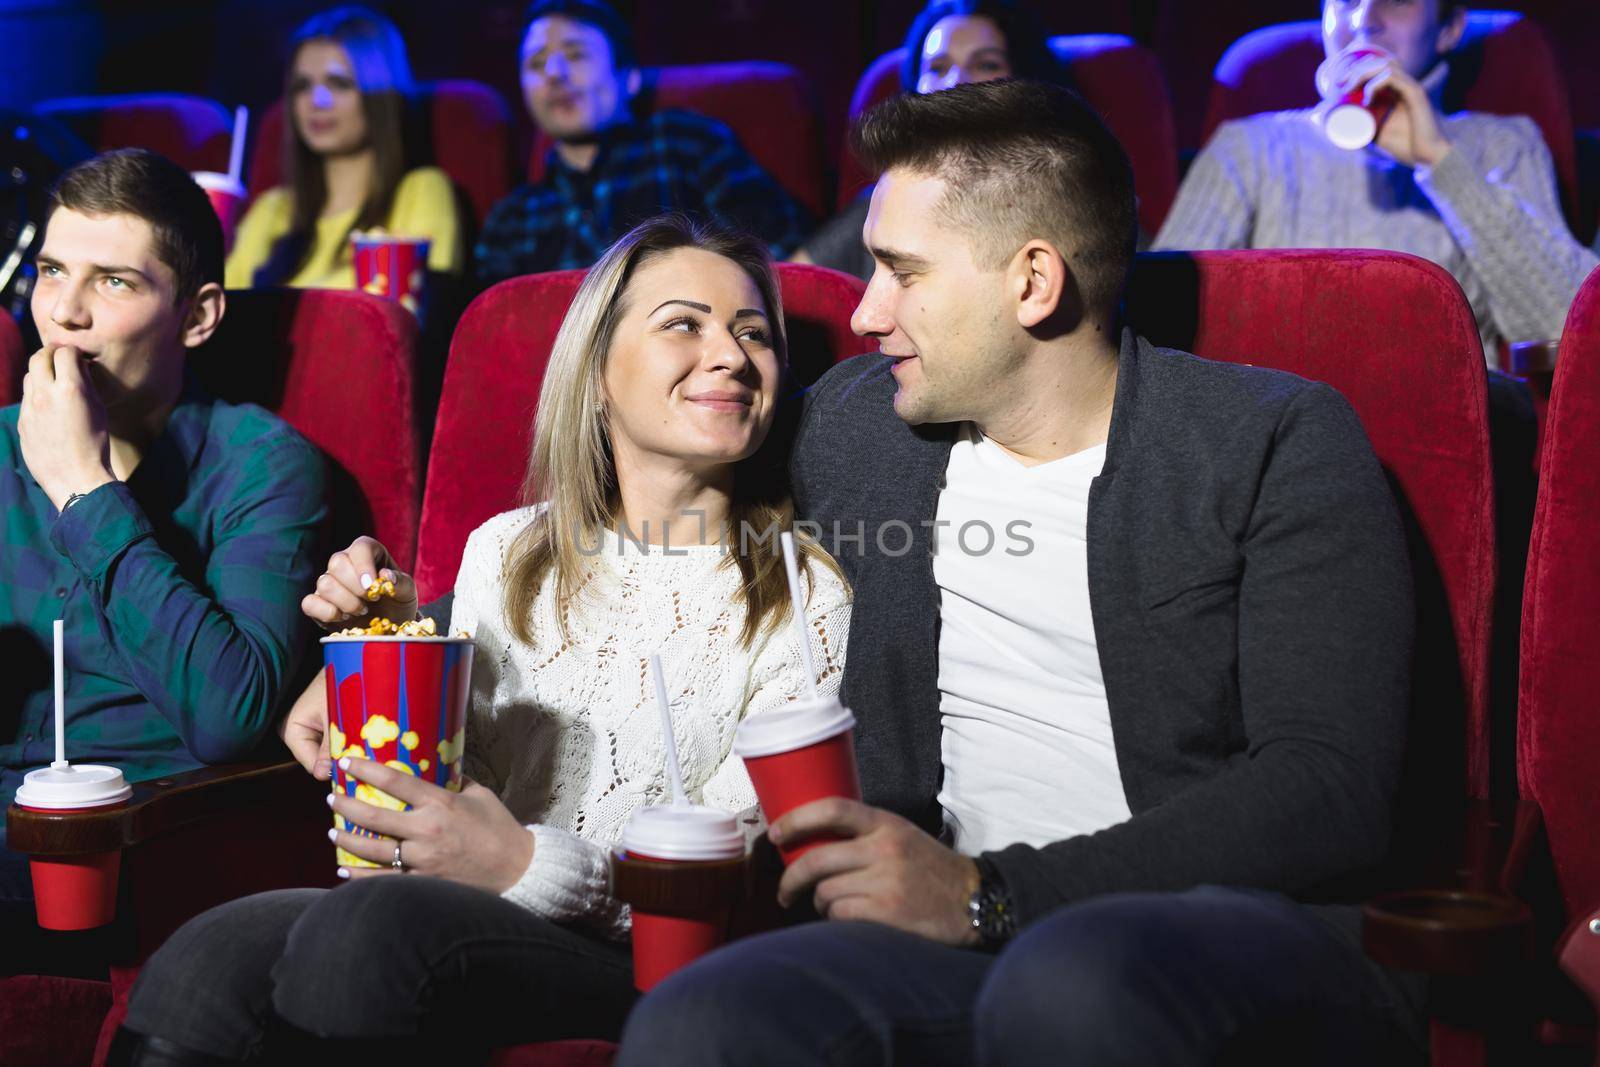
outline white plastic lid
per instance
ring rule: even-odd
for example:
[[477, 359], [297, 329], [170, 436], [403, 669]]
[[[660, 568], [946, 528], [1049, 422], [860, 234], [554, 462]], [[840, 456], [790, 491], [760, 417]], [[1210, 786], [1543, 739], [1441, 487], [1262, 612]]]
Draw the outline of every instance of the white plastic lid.
[[15, 794], [16, 804], [33, 809], [66, 809], [104, 806], [122, 802], [131, 796], [132, 790], [120, 769], [111, 766], [81, 764], [59, 769], [45, 767], [28, 772], [22, 785]]
[[627, 852], [664, 860], [705, 861], [737, 858], [745, 853], [745, 839], [735, 815], [721, 810], [696, 805], [678, 806], [665, 804], [637, 808], [625, 825], [618, 845]]
[[241, 182], [224, 173], [209, 171], [198, 171], [190, 173], [192, 180], [203, 189], [223, 191], [242, 198], [247, 195], [247, 191]]
[[754, 758], [792, 751], [827, 740], [856, 726], [854, 716], [836, 698], [827, 697], [812, 701], [799, 701], [776, 710], [763, 712], [745, 719], [736, 730], [733, 746], [734, 752], [742, 758]]
[[1324, 125], [1327, 138], [1337, 147], [1348, 150], [1364, 148], [1372, 142], [1377, 132], [1377, 123], [1372, 113], [1367, 109], [1358, 105], [1346, 104], [1331, 109], [1325, 117]]

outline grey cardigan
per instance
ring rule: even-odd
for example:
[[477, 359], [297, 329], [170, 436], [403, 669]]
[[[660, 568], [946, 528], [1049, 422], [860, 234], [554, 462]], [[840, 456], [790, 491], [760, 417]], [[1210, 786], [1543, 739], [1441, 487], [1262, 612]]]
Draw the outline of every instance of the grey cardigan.
[[[1309, 900], [1349, 900], [1348, 876], [1377, 866], [1388, 843], [1405, 733], [1414, 624], [1410, 566], [1395, 502], [1356, 414], [1335, 390], [1282, 372], [1214, 362], [1160, 348], [1124, 332], [1105, 467], [1090, 489], [1087, 537], [1091, 605], [1121, 778], [1133, 817], [1115, 827], [1036, 848], [1019, 844], [988, 854], [1008, 882], [1024, 924], [1060, 905], [1107, 892], [1182, 889], [1206, 883], [1275, 889]], [[816, 523], [853, 583], [855, 599], [843, 693], [859, 722], [856, 742], [865, 799], [937, 830], [942, 770], [938, 672], [939, 603], [928, 538], [955, 426], [908, 427], [894, 414], [889, 360], [873, 354], [848, 360], [827, 372], [805, 397], [791, 462], [798, 514]]]

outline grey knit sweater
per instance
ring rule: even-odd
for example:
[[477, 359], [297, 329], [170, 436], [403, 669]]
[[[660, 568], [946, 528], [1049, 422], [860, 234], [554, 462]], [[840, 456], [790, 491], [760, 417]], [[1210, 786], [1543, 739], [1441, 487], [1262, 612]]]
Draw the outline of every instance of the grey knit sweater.
[[1494, 361], [1498, 342], [1559, 338], [1569, 305], [1581, 283], [1600, 260], [1573, 238], [1559, 211], [1551, 157], [1531, 119], [1464, 112], [1445, 117], [1442, 129], [1454, 147], [1435, 167], [1406, 167], [1375, 148], [1350, 152], [1329, 144], [1306, 110], [1261, 114], [1222, 125], [1195, 161], [1153, 246], [1158, 249], [1277, 248], [1376, 248], [1408, 252], [1440, 264], [1458, 279], [1476, 316], [1488, 360]]

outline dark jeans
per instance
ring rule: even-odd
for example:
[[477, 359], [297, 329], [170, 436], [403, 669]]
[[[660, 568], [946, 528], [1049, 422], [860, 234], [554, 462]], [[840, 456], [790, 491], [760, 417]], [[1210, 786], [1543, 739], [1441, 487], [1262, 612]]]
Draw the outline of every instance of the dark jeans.
[[984, 1065], [1391, 1064], [1422, 1062], [1420, 1023], [1397, 990], [1347, 942], [1303, 907], [1278, 894], [1204, 887], [1181, 894], [1116, 894], [1067, 907], [1029, 926], [998, 956], [952, 948], [872, 923], [815, 923], [733, 943], [673, 976], [640, 1002], [628, 1023], [616, 1067], [693, 1065]]
[[223, 1059], [273, 1058], [273, 1033], [284, 1023], [298, 1031], [294, 1048], [303, 1047], [306, 1035], [332, 1039], [404, 1039], [411, 1053], [437, 1052], [447, 1063], [471, 1062], [496, 1046], [573, 1037], [614, 1038], [634, 998], [630, 949], [556, 925], [487, 891], [414, 875], [363, 879], [333, 890], [285, 890], [251, 896], [213, 909], [184, 925], [145, 965], [133, 990], [126, 1025], [128, 1029]]

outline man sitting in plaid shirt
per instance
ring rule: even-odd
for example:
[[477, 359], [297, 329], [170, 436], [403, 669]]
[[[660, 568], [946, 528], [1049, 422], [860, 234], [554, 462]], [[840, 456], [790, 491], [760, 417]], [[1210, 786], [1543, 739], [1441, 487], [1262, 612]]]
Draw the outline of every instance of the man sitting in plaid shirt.
[[535, 124], [555, 141], [542, 178], [513, 192], [494, 207], [485, 223], [475, 253], [477, 279], [485, 286], [515, 275], [589, 266], [619, 237], [644, 218], [675, 209], [753, 233], [767, 242], [775, 258], [783, 259], [799, 245], [811, 222], [805, 212], [740, 146], [731, 131], [721, 123], [685, 111], [667, 110], [644, 117], [633, 116], [630, 106], [642, 79], [628, 25], [602, 0], [540, 0], [533, 5], [521, 48], [521, 78], [525, 101]]
[[[259, 407], [214, 401], [186, 374], [186, 352], [210, 338], [224, 314], [222, 232], [206, 196], [178, 165], [145, 150], [126, 150], [95, 157], [66, 172], [54, 192], [31, 308], [44, 347], [30, 358], [21, 404], [0, 410], [0, 501], [5, 542], [0, 562], [0, 811], [9, 804], [26, 771], [53, 759], [52, 622], [65, 620], [65, 728], [68, 759], [119, 766], [131, 782], [246, 756], [269, 734], [310, 634], [298, 602], [320, 569], [326, 476], [320, 452], [285, 423]], [[0, 973], [30, 965], [16, 938], [34, 926], [26, 857], [7, 851], [0, 827]]]

